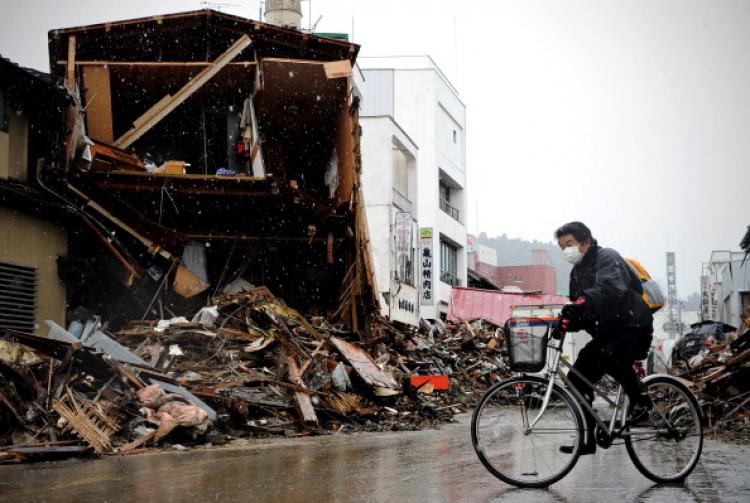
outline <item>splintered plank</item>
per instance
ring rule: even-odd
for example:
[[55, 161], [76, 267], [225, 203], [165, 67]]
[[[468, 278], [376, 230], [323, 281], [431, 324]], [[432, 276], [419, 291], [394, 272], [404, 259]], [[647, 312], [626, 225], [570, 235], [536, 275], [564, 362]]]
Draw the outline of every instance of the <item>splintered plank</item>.
[[190, 96], [199, 89], [246, 48], [252, 42], [247, 35], [243, 35], [209, 66], [203, 70], [173, 95], [166, 96], [154, 105], [134, 122], [134, 127], [123, 135], [115, 142], [114, 146], [124, 149], [128, 147], [181, 104]]
[[152, 439], [156, 436], [157, 430], [153, 430], [137, 438], [119, 449], [118, 453], [119, 452], [123, 454], [127, 453], [136, 449]]
[[352, 63], [348, 60], [343, 60], [339, 61], [332, 61], [324, 63], [323, 65], [326, 77], [327, 79], [337, 78], [352, 77]]
[[86, 107], [86, 114], [87, 132], [91, 138], [106, 143], [112, 143], [114, 139], [112, 112], [111, 87], [110, 80], [110, 68], [104, 67], [85, 66], [83, 70], [83, 85], [87, 102]]
[[66, 87], [71, 93], [75, 93], [76, 87], [75, 65], [76, 57], [76, 36], [71, 34], [68, 38], [68, 55], [66, 73]]
[[[301, 417], [304, 424], [318, 424], [318, 419], [311, 401], [309, 394], [305, 391], [294, 391], [293, 396]], [[288, 375], [291, 382], [296, 385], [304, 387], [304, 383], [302, 381], [300, 371], [293, 356], [288, 356]]]
[[366, 351], [343, 340], [333, 336], [329, 340], [346, 359], [365, 383], [376, 388], [383, 388], [394, 391], [400, 391], [400, 387], [393, 377], [380, 369]]
[[109, 416], [106, 411], [83, 399], [76, 396], [76, 393], [68, 389], [66, 395], [61, 399], [54, 399], [53, 404], [53, 409], [68, 422], [68, 426], [82, 439], [92, 447], [96, 453], [100, 454], [112, 448], [110, 440], [111, 435], [119, 429], [119, 423], [117, 418]]

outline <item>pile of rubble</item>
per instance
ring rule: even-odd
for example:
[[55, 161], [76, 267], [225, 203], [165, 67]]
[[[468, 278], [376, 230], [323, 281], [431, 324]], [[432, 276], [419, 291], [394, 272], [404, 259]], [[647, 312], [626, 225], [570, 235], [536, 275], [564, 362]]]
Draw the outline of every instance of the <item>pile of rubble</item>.
[[305, 318], [262, 287], [216, 298], [192, 317], [153, 321], [134, 321], [118, 332], [109, 332], [97, 319], [74, 321], [67, 330], [52, 323], [47, 337], [8, 331], [0, 345], [0, 434], [7, 445], [0, 448], [0, 462], [18, 462], [37, 456], [65, 456], [89, 453], [124, 453], [148, 445], [221, 444], [236, 438], [276, 435], [293, 436], [347, 431], [420, 429], [451, 419], [455, 413], [477, 400], [486, 386], [508, 374], [503, 330], [484, 321], [447, 326], [422, 326], [419, 330], [407, 329], [378, 318], [372, 321], [365, 339], [319, 317]]
[[698, 397], [709, 427], [713, 433], [735, 441], [750, 442], [750, 330], [746, 330], [742, 335], [730, 342], [704, 348], [687, 362], [680, 362], [671, 370], [677, 376], [690, 382], [691, 387]]

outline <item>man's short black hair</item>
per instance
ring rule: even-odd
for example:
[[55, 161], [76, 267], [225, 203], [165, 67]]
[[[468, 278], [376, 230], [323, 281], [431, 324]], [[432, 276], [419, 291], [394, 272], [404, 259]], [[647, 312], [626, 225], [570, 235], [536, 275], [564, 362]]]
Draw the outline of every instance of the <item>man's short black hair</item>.
[[562, 236], [571, 235], [575, 238], [577, 242], [582, 243], [586, 242], [588, 240], [592, 240], [592, 234], [590, 229], [584, 224], [582, 222], [574, 221], [565, 224], [555, 231], [555, 238], [559, 240]]

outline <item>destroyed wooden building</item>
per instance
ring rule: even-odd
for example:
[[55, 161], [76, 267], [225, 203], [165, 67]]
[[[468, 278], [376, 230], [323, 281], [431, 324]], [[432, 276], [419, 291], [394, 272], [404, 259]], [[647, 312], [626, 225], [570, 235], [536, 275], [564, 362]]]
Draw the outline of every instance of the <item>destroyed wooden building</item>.
[[59, 265], [68, 291], [68, 308], [84, 307], [115, 324], [138, 318], [162, 318], [206, 304], [207, 298], [219, 292], [263, 285], [301, 311], [339, 317], [357, 332], [374, 301], [366, 225], [359, 194], [359, 145], [358, 100], [352, 86], [352, 68], [359, 46], [339, 40], [316, 36], [210, 10], [183, 13], [56, 30], [48, 34], [52, 78], [72, 96], [60, 155], [43, 163], [39, 181], [78, 218], [69, 235], [68, 255]]
[[73, 223], [72, 216], [60, 201], [41, 187], [37, 180], [37, 169], [40, 164], [55, 157], [60, 151], [59, 147], [65, 128], [65, 113], [68, 102], [68, 93], [50, 83], [46, 76], [33, 70], [23, 68], [0, 56], [0, 332], [8, 328], [32, 332], [47, 319], [64, 324], [66, 308], [66, 294], [64, 286], [58, 277], [57, 256], [67, 254], [67, 226]]

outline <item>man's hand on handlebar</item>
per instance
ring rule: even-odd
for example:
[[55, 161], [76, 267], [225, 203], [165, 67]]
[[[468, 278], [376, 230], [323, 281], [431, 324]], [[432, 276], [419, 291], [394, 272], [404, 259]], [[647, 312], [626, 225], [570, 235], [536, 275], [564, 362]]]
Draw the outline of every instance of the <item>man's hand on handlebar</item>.
[[573, 303], [564, 305], [558, 318], [558, 322], [552, 333], [552, 337], [559, 341], [566, 332], [576, 332], [582, 329], [585, 321], [588, 315], [588, 308], [584, 297], [581, 297]]
[[552, 331], [552, 337], [556, 340], [561, 340], [565, 334], [569, 329], [570, 324], [570, 320], [563, 318], [561, 314], [558, 318], [558, 322]]
[[561, 317], [567, 320], [577, 322], [581, 322], [587, 313], [588, 308], [584, 297], [580, 297], [573, 303], [564, 305], [561, 311]]

